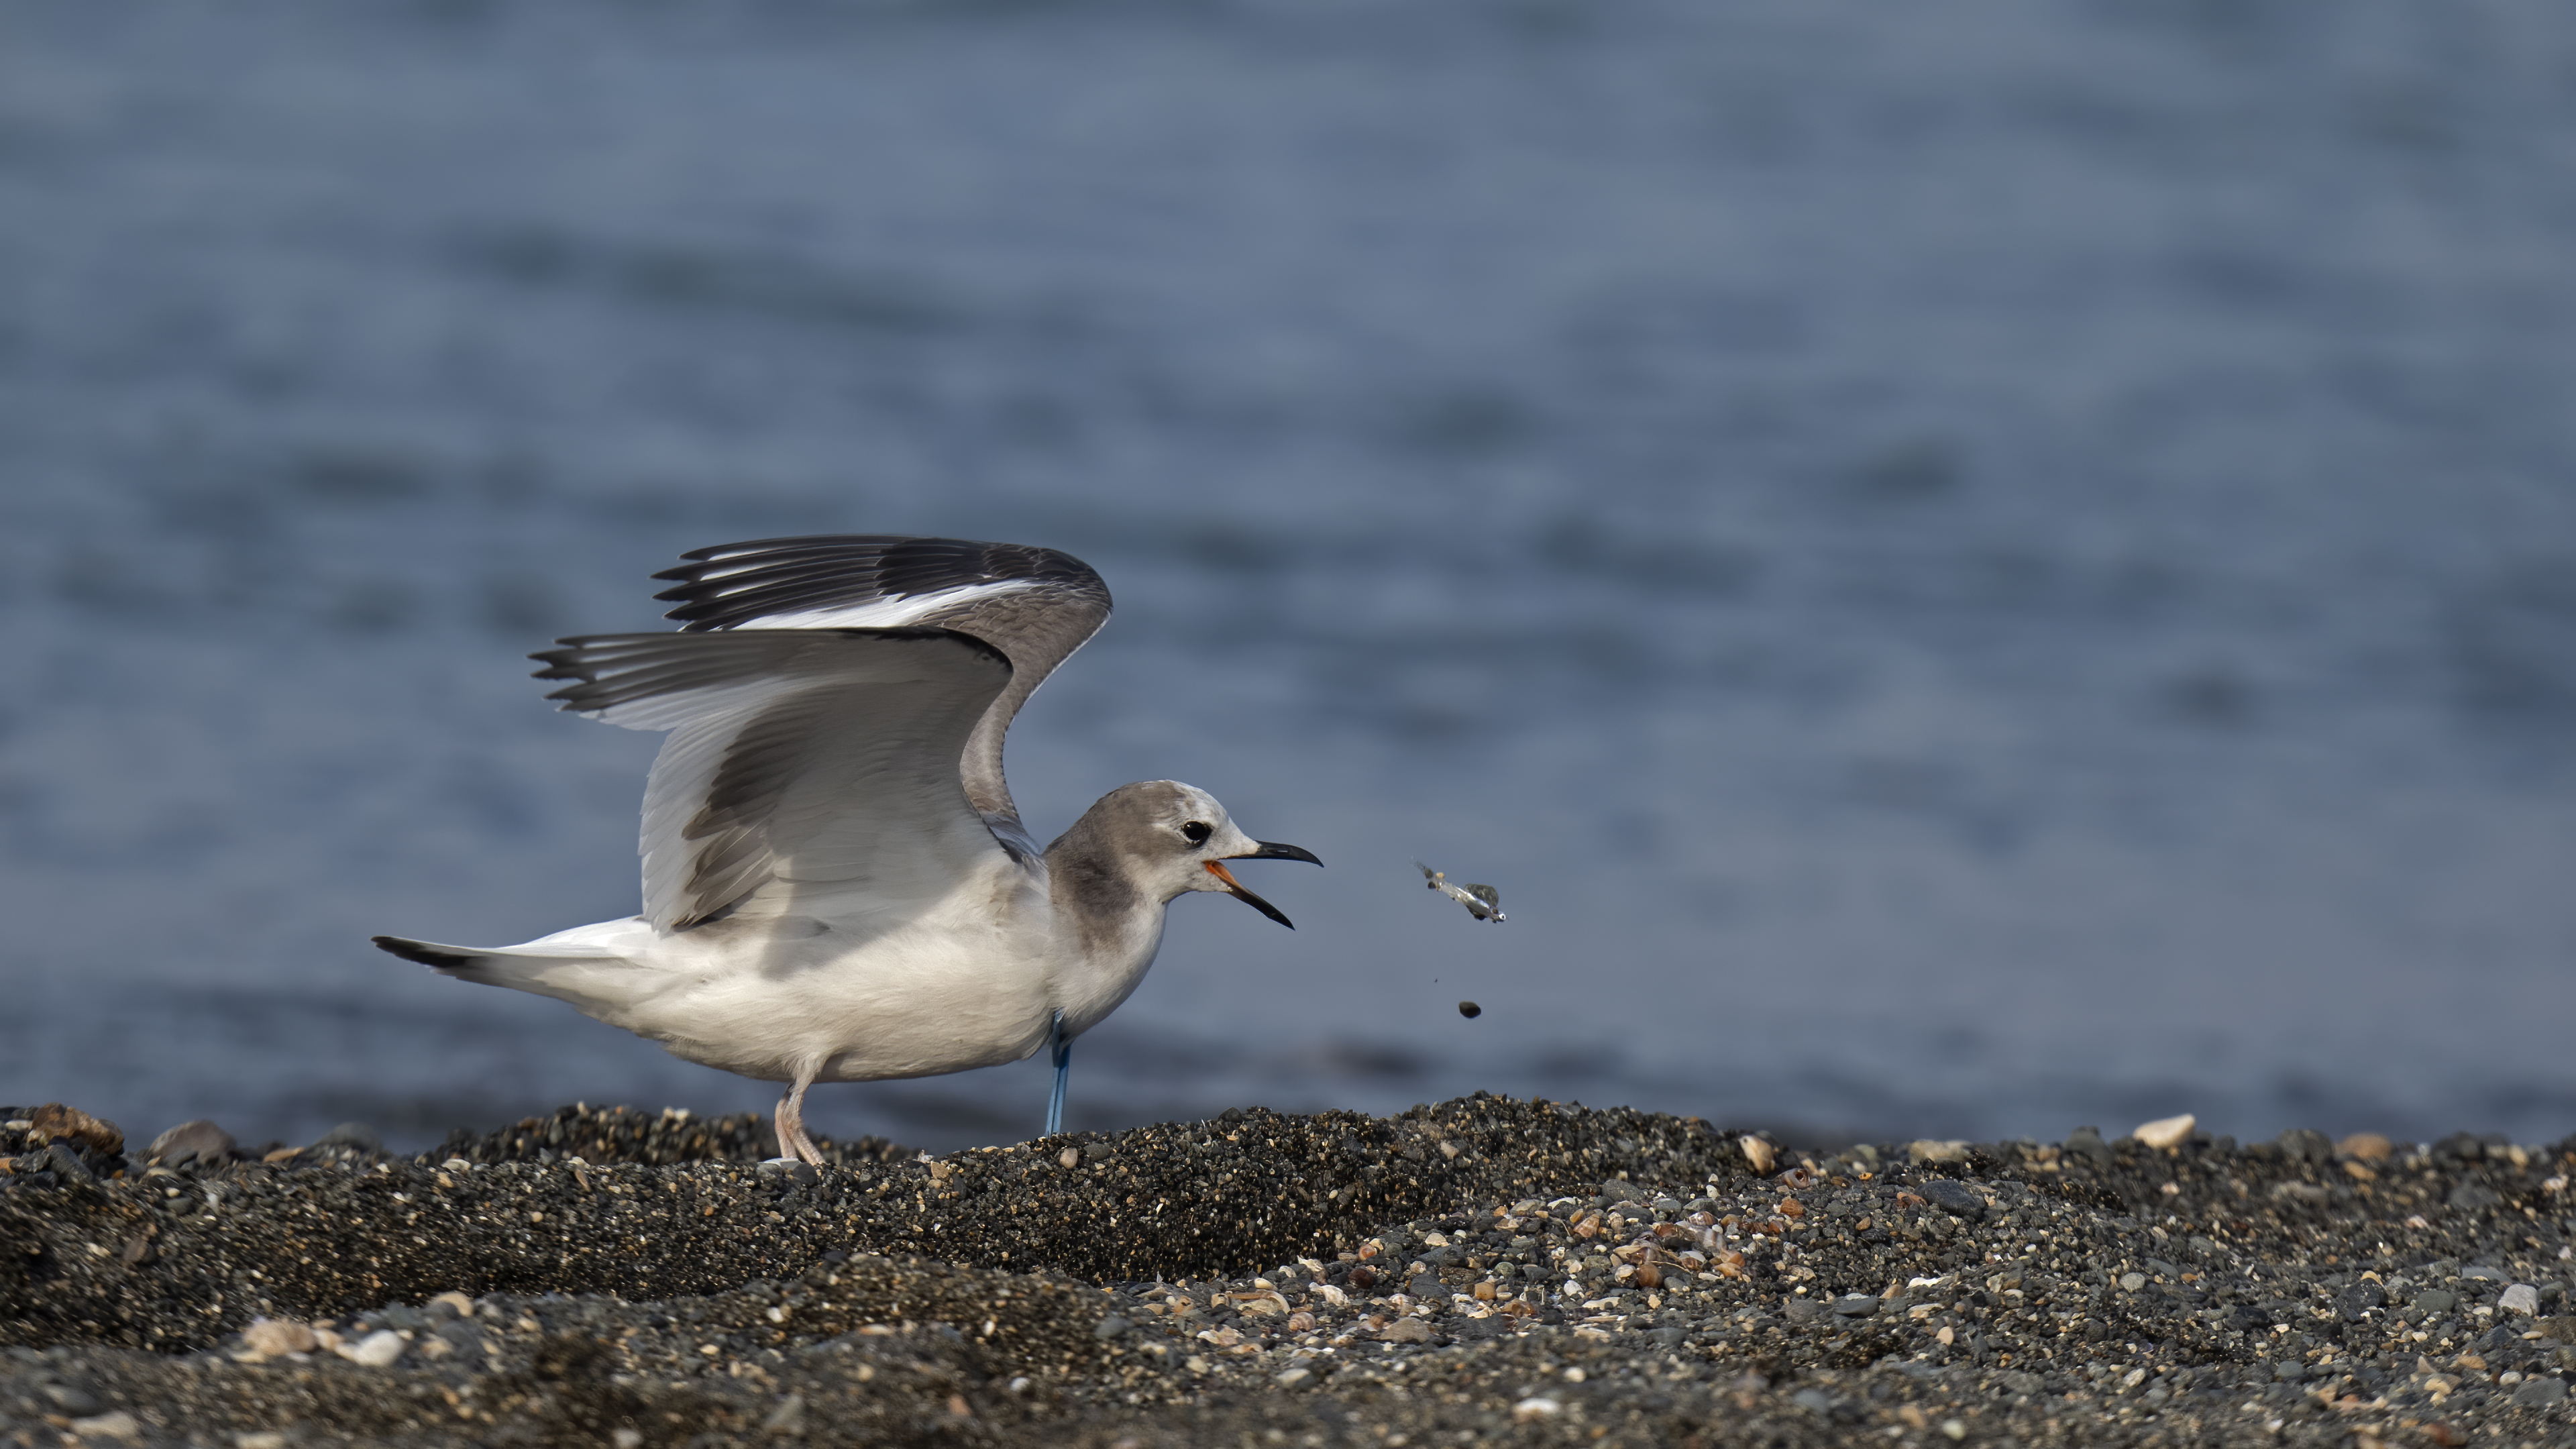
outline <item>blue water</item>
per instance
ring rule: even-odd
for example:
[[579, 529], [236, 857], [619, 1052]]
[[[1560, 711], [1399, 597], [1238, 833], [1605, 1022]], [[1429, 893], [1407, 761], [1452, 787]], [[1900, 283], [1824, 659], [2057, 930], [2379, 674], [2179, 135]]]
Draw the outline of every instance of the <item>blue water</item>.
[[[1122, 780], [1181, 777], [1330, 867], [1252, 867], [1296, 933], [1214, 896], [1182, 900], [1154, 975], [1077, 1053], [1070, 1122], [1098, 1128], [1259, 1104], [1385, 1109], [1481, 1087], [1836, 1132], [2047, 1135], [2192, 1110], [2215, 1130], [2576, 1130], [2576, 86], [2576, 25], [2550, 0], [2124, 6], [1627, 3], [816, 3], [740, 6], [14, 2], [0, 9], [0, 1053], [0, 1101], [68, 1099], [143, 1133], [208, 1114], [255, 1143], [365, 1118], [405, 1145], [575, 1099], [740, 1110], [770, 1097], [540, 1000], [445, 982], [368, 949], [371, 932], [500, 943], [634, 909], [633, 815], [653, 741], [550, 712], [521, 655], [559, 633], [658, 627], [646, 575], [694, 545], [805, 531], [922, 531], [1064, 547], [1108, 578], [1119, 613], [1021, 717], [1011, 781], [1042, 836]], [[816, 1126], [946, 1147], [1033, 1133], [1046, 1087], [1039, 1065], [817, 1092]], [[1412, 858], [1502, 888], [1509, 924], [1483, 927], [1420, 887]]]

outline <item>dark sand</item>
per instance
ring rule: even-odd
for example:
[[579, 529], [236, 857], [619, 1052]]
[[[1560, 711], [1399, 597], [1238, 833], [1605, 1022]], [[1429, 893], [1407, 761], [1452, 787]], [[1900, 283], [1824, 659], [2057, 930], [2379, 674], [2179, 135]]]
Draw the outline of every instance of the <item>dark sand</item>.
[[2576, 1442], [2572, 1140], [2542, 1149], [2458, 1136], [2426, 1149], [2297, 1133], [2249, 1148], [2200, 1135], [2163, 1149], [2129, 1140], [1867, 1148], [1753, 1164], [1739, 1134], [1650, 1113], [1476, 1098], [1383, 1118], [1250, 1112], [1111, 1135], [1074, 1135], [929, 1161], [880, 1141], [836, 1145], [834, 1169], [763, 1170], [764, 1123], [575, 1107], [407, 1160], [354, 1133], [269, 1163], [237, 1161], [215, 1140], [152, 1160], [78, 1114], [15, 1108], [0, 1138], [0, 1443], [547, 1444], [1449, 1445], [1454, 1444], [2550, 1444]]

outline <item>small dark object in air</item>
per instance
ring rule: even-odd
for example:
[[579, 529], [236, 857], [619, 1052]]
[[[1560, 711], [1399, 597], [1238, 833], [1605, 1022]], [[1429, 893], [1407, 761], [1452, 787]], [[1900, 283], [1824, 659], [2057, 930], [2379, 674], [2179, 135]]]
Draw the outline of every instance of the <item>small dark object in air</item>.
[[1469, 1019], [1473, 1019], [1481, 1015], [1482, 1007], [1474, 1001], [1461, 1001], [1458, 1005], [1458, 1010], [1461, 1016]]
[[1478, 884], [1450, 884], [1444, 874], [1418, 861], [1417, 865], [1426, 879], [1426, 887], [1444, 894], [1460, 903], [1476, 920], [1502, 923], [1506, 918], [1499, 906], [1499, 894], [1493, 886]]

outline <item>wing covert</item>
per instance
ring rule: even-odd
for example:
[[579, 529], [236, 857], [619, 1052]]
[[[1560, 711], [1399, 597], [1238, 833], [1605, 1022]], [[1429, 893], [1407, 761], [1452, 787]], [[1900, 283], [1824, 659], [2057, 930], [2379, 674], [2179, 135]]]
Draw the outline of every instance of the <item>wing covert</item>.
[[1040, 682], [1105, 623], [1113, 605], [1105, 585], [1089, 566], [1061, 551], [1032, 546], [892, 535], [835, 535], [750, 541], [693, 550], [683, 566], [654, 575], [676, 584], [654, 597], [678, 605], [667, 614], [690, 633], [844, 628], [939, 627], [970, 635], [1000, 650], [1014, 670], [1011, 681], [987, 709], [960, 754], [965, 791], [998, 837], [1033, 851], [1010, 796], [1003, 770], [1003, 746], [1009, 723]]
[[1013, 676], [1010, 660], [980, 639], [944, 628], [762, 630], [587, 636], [532, 656], [550, 666], [536, 677], [570, 682], [549, 696], [568, 710], [628, 728], [669, 731], [647, 786], [641, 834], [646, 915], [659, 930], [680, 930], [702, 923], [777, 881], [787, 889], [861, 887], [893, 909], [937, 899], [998, 844], [967, 796], [958, 767], [965, 742]]

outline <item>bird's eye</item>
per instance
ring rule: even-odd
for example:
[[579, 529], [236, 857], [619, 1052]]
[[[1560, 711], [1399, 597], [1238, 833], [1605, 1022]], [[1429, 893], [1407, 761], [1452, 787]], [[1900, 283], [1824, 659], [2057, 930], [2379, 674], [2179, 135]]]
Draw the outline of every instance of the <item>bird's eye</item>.
[[1181, 832], [1189, 843], [1195, 845], [1204, 843], [1212, 833], [1212, 828], [1207, 823], [1193, 820], [1186, 823], [1181, 827]]

